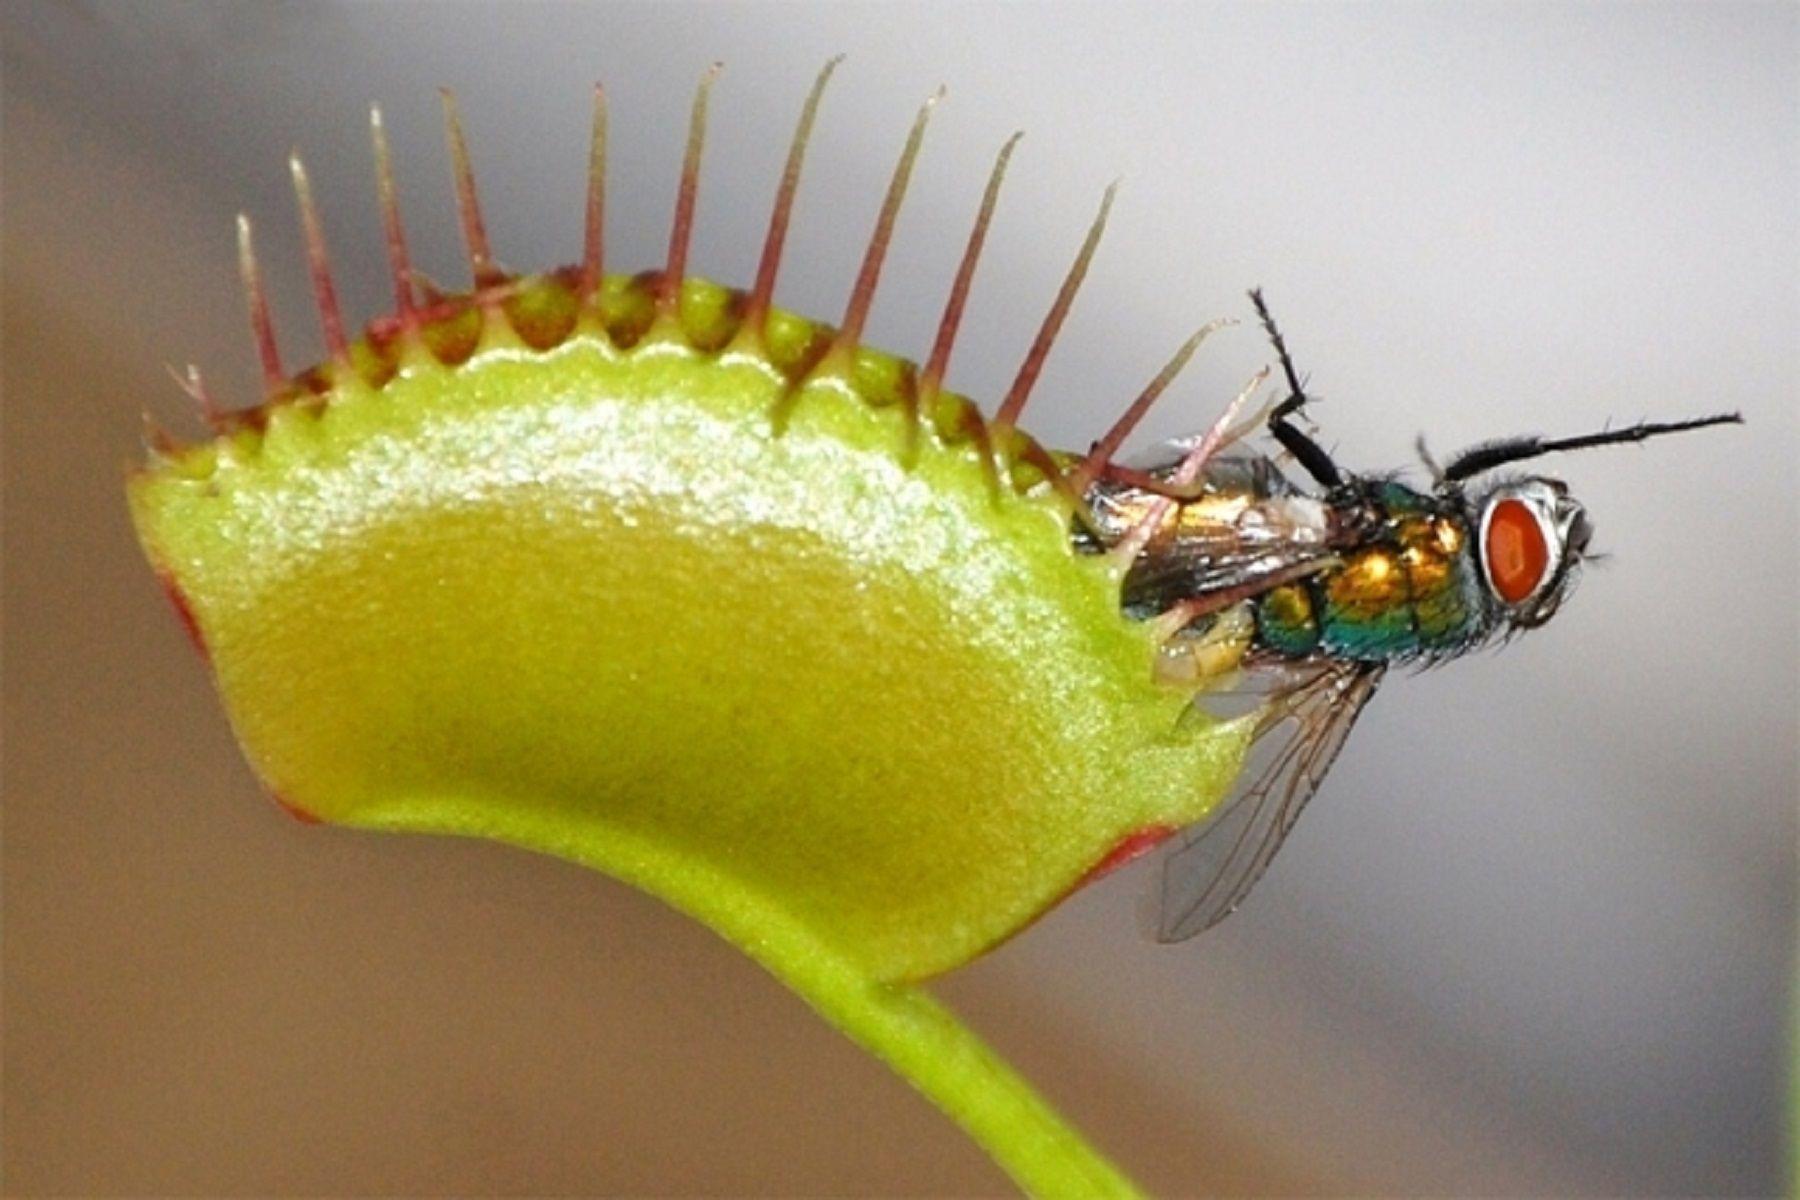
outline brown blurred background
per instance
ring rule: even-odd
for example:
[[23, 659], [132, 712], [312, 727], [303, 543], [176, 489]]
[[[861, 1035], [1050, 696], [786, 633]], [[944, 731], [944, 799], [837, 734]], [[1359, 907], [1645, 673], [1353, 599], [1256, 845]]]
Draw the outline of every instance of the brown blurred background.
[[[306, 151], [353, 312], [385, 302], [363, 128], [369, 100], [385, 104], [421, 265], [461, 278], [432, 87], [460, 89], [501, 258], [524, 269], [574, 257], [588, 83], [604, 78], [614, 104], [613, 262], [658, 260], [692, 81], [708, 59], [726, 57], [701, 200], [697, 269], [745, 282], [794, 110], [819, 62], [850, 52], [820, 122], [781, 297], [802, 312], [836, 312], [916, 101], [948, 82], [872, 324], [876, 345], [925, 347], [991, 152], [1015, 125], [1032, 131], [1015, 161], [952, 383], [990, 399], [1002, 390], [1107, 179], [1128, 175], [1114, 227], [1039, 395], [1036, 429], [1058, 444], [1082, 445], [1188, 329], [1265, 283], [1318, 392], [1326, 438], [1354, 466], [1403, 466], [1421, 428], [1440, 451], [1492, 435], [1743, 406], [1749, 428], [1560, 462], [1614, 554], [1551, 627], [1495, 655], [1387, 685], [1277, 868], [1225, 928], [1177, 949], [1144, 942], [1132, 915], [1149, 870], [1120, 874], [936, 989], [1147, 1185], [1159, 1193], [1762, 1194], [1782, 1189], [1796, 870], [1796, 453], [1800, 11], [1791, 6], [1280, 7], [124, 5], [11, 3], [4, 7], [4, 1184], [9, 1194], [994, 1193], [1005, 1182], [947, 1123], [730, 949], [653, 902], [571, 866], [493, 847], [303, 829], [262, 799], [195, 658], [137, 554], [119, 488], [144, 409], [188, 421], [163, 364], [196, 361], [240, 397], [254, 378], [232, 264], [231, 214], [256, 216], [291, 359], [315, 351], [282, 159]], [[1160, 436], [1201, 424], [1265, 350], [1248, 333], [1208, 350], [1156, 419]]]

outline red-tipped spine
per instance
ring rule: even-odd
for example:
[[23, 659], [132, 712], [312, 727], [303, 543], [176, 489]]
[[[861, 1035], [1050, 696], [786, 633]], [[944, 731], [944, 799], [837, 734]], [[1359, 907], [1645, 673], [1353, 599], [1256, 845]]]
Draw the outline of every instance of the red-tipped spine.
[[858, 345], [870, 310], [892, 233], [932, 110], [946, 93], [941, 86], [921, 107], [916, 116], [893, 174], [838, 333], [834, 350], [847, 353]]
[[1185, 366], [1205, 339], [1219, 329], [1235, 323], [1231, 318], [1222, 318], [1205, 324], [1188, 338], [1158, 374], [1099, 441], [1095, 443], [1089, 454], [1070, 476], [1070, 483], [1077, 492], [1083, 492], [1110, 463], [1113, 456], [1161, 395]]
[[237, 224], [240, 273], [245, 291], [251, 326], [262, 369], [265, 397], [272, 398], [286, 386], [286, 375], [283, 371], [261, 271], [255, 255], [251, 222], [246, 214], [238, 214]]
[[396, 187], [391, 154], [379, 106], [370, 106], [370, 125], [377, 180], [378, 200], [382, 215], [385, 242], [396, 306], [396, 313], [403, 327], [410, 329], [417, 322], [411, 268]]
[[148, 410], [141, 412], [141, 439], [146, 452], [155, 457], [167, 459], [179, 454], [183, 447], [182, 443], [160, 425]]
[[327, 353], [335, 365], [346, 370], [351, 366], [340, 309], [330, 268], [328, 253], [321, 221], [303, 163], [296, 152], [290, 154], [289, 163], [306, 244], [309, 270]]
[[604, 218], [607, 126], [607, 105], [603, 87], [596, 82], [593, 91], [593, 109], [584, 221], [584, 250], [578, 291], [580, 301], [587, 302], [596, 296], [601, 284], [604, 261]]
[[200, 370], [196, 365], [189, 364], [184, 375], [177, 373], [172, 366], [167, 369], [182, 389], [197, 405], [206, 424], [216, 435], [228, 431], [230, 422], [205, 383]]
[[1027, 401], [1088, 269], [1106, 224], [1118, 187], [1116, 181], [1107, 188], [1100, 207], [1081, 248], [1014, 381], [996, 416], [996, 424], [1014, 426]]
[[478, 191], [454, 93], [447, 89], [440, 89], [445, 119], [446, 135], [453, 166], [459, 214], [475, 286], [479, 289], [503, 282], [505, 275], [494, 264], [479, 203]]
[[692, 107], [683, 169], [679, 186], [666, 266], [658, 285], [656, 301], [659, 315], [666, 319], [677, 319], [680, 298], [690, 244], [710, 93], [723, 64], [715, 62], [704, 72], [697, 88]]
[[791, 142], [774, 203], [754, 284], [744, 309], [742, 328], [760, 338], [764, 320], [770, 308], [805, 154], [825, 87], [844, 56], [840, 54], [828, 60], [815, 80], [807, 96]]
[[[1202, 438], [1186, 455], [1167, 481], [1172, 490], [1186, 488], [1197, 480], [1209, 460], [1224, 445], [1228, 444], [1237, 415], [1270, 375], [1270, 367], [1264, 366], [1255, 373]], [[1138, 554], [1150, 540], [1177, 501], [1172, 496], [1159, 496], [1148, 505], [1140, 518], [1108, 552], [1119, 571], [1127, 570]]]
[[965, 308], [973, 277], [997, 203], [998, 195], [1011, 155], [1024, 133], [1020, 131], [1012, 134], [999, 151], [985, 188], [979, 210], [951, 289], [928, 361], [921, 375], [918, 388], [921, 406], [936, 398], [944, 379]]

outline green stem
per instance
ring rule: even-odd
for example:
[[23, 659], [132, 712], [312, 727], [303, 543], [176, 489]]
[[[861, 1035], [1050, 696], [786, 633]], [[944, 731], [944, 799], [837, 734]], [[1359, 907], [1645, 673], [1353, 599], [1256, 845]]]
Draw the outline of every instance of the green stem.
[[1140, 1194], [1123, 1174], [1067, 1124], [1033, 1088], [956, 1016], [917, 986], [821, 978], [815, 962], [802, 972], [777, 972], [828, 1020], [910, 1082], [967, 1132], [1027, 1194], [1042, 1197], [1132, 1197]]
[[651, 838], [615, 829], [580, 828], [541, 813], [513, 810], [505, 830], [468, 823], [468, 806], [429, 801], [370, 807], [353, 823], [368, 828], [493, 837], [578, 862], [651, 892], [712, 928], [774, 975], [847, 1036], [886, 1063], [962, 1127], [1027, 1194], [1036, 1197], [1135, 1197], [1141, 1194], [1123, 1174], [1052, 1109], [1019, 1074], [919, 985], [877, 981], [844, 949], [827, 942], [780, 905], [704, 862]]
[[783, 913], [712, 879], [696, 892], [682, 886], [683, 877], [668, 872], [655, 879], [656, 888], [737, 945], [847, 1036], [887, 1064], [950, 1117], [1031, 1197], [1138, 1197], [1139, 1190], [1050, 1106], [1031, 1085], [950, 1011], [917, 985], [873, 980], [850, 958]]

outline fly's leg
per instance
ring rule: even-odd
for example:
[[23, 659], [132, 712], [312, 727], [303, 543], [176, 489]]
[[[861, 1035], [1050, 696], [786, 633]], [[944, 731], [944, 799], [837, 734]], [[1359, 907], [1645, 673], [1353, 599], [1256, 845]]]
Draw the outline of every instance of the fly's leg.
[[1191, 688], [1197, 692], [1222, 690], [1231, 687], [1255, 635], [1255, 623], [1248, 603], [1240, 603], [1216, 615], [1201, 634], [1167, 638], [1160, 646], [1155, 671], [1158, 682]]
[[1344, 482], [1343, 473], [1330, 456], [1315, 440], [1290, 420], [1310, 402], [1282, 337], [1259, 289], [1253, 289], [1249, 294], [1253, 304], [1277, 354], [1289, 388], [1289, 395], [1269, 412], [1268, 425], [1270, 434], [1320, 486], [1328, 490], [1336, 488]]

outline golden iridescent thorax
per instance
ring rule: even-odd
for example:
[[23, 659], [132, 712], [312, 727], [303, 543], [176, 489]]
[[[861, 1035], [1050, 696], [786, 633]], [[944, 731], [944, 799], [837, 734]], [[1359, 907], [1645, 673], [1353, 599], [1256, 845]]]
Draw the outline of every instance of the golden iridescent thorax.
[[1480, 579], [1467, 551], [1469, 541], [1461, 514], [1442, 508], [1396, 514], [1390, 513], [1360, 548], [1343, 555], [1343, 565], [1323, 571], [1318, 581], [1321, 598], [1321, 643], [1327, 650], [1346, 657], [1383, 660], [1458, 651], [1482, 637], [1484, 612], [1479, 595]]
[[1417, 603], [1420, 598], [1437, 592], [1454, 582], [1466, 541], [1458, 519], [1446, 516], [1404, 518], [1395, 523], [1390, 540], [1351, 555], [1343, 568], [1328, 573], [1327, 594], [1332, 604], [1351, 614], [1375, 616], [1390, 608]]
[[1349, 555], [1343, 567], [1325, 572], [1323, 584], [1329, 609], [1338, 619], [1361, 620], [1375, 619], [1396, 608], [1411, 603], [1411, 586], [1405, 569], [1392, 549], [1381, 546]]

